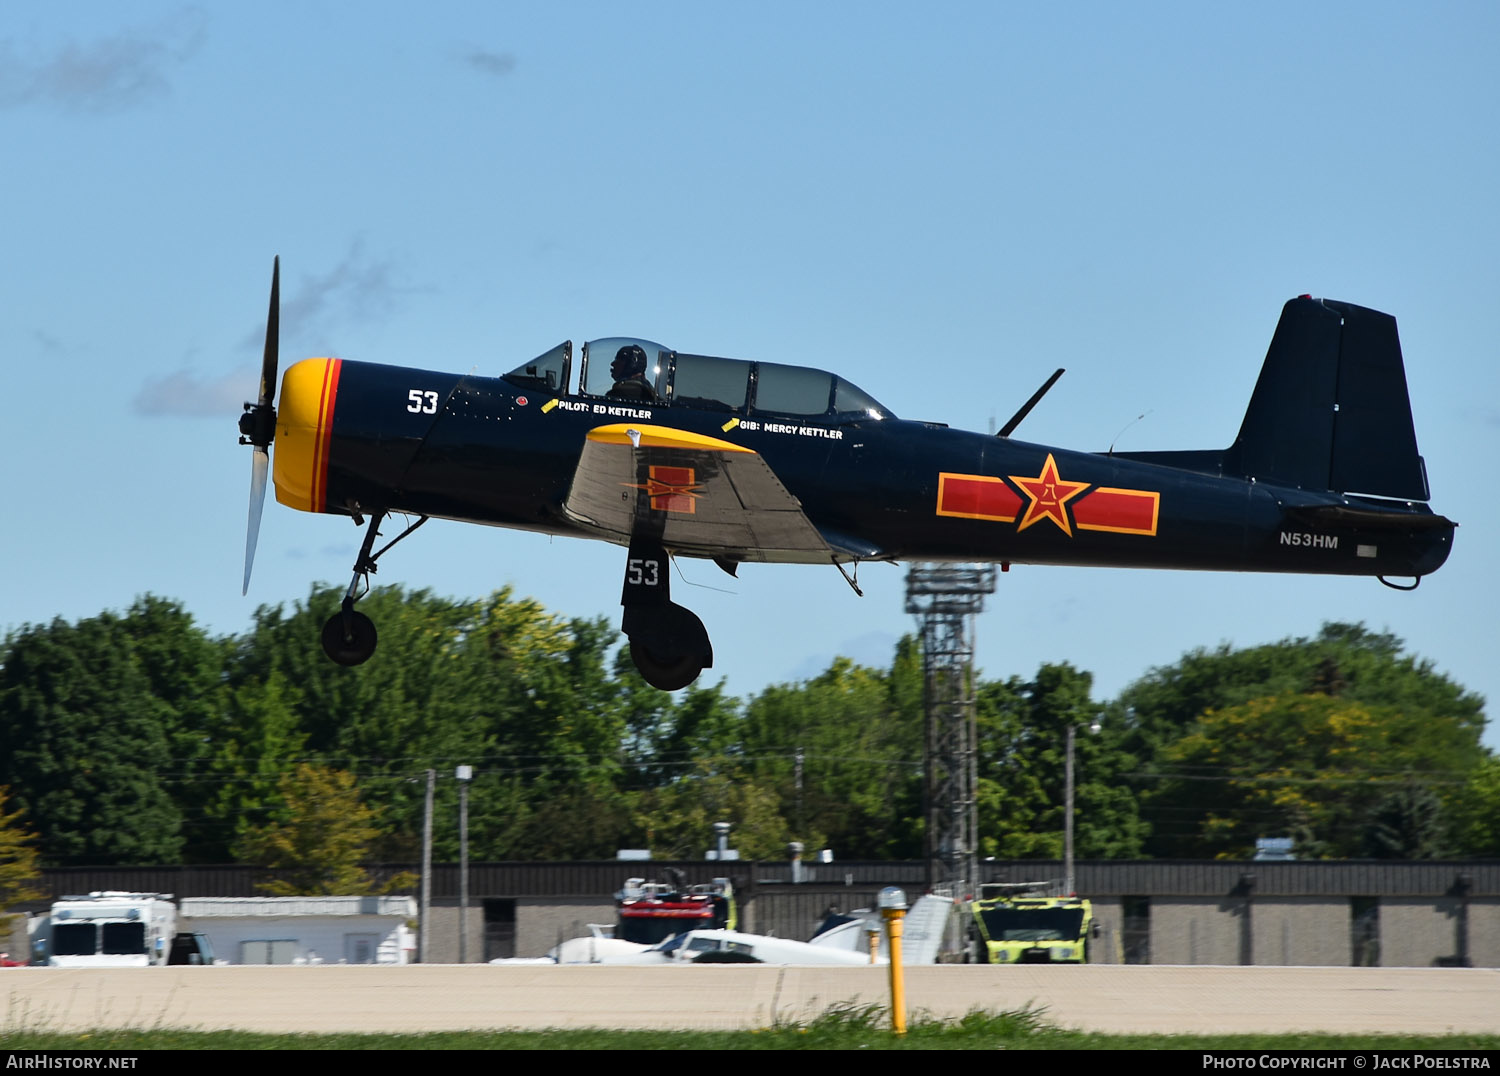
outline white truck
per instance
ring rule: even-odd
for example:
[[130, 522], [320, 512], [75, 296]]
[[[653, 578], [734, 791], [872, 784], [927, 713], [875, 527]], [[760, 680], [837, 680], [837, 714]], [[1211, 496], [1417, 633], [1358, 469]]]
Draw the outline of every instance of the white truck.
[[171, 894], [96, 891], [89, 894], [66, 896], [53, 903], [48, 915], [36, 917], [29, 925], [34, 965], [57, 967], [144, 967], [174, 963], [212, 963], [212, 952], [203, 953], [207, 941], [200, 936], [176, 934], [176, 910]]

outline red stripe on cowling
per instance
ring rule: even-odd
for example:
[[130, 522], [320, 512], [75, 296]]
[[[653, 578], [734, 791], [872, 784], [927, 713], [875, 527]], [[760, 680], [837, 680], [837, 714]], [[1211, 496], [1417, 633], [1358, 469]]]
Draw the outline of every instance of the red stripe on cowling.
[[326, 509], [328, 467], [331, 448], [333, 417], [342, 363], [341, 359], [329, 359], [326, 366], [320, 399], [316, 447], [313, 460], [312, 511], [321, 512]]

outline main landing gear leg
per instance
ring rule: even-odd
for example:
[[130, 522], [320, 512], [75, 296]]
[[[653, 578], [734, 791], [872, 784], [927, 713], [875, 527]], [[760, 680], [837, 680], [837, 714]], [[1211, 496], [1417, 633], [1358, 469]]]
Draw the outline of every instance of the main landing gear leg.
[[426, 522], [429, 517], [423, 516], [378, 551], [371, 552], [375, 540], [380, 534], [378, 528], [385, 514], [382, 510], [372, 513], [365, 537], [355, 563], [353, 576], [341, 605], [341, 611], [326, 621], [321, 632], [322, 647], [329, 659], [342, 666], [356, 666], [366, 662], [376, 649], [378, 637], [373, 620], [354, 609], [355, 602], [369, 590], [368, 575], [376, 571], [379, 557], [401, 540]]
[[695, 614], [670, 601], [670, 561], [664, 548], [656, 541], [638, 540], [630, 545], [621, 602], [624, 609], [623, 630], [629, 639], [631, 657], [642, 676], [651, 686], [668, 691], [678, 690], [693, 682], [704, 668], [712, 666], [712, 647], [702, 622]]

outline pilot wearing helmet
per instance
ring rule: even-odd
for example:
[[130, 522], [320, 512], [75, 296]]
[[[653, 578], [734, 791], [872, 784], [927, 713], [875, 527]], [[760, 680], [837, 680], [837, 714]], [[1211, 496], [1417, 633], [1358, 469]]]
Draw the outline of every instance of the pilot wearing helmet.
[[658, 399], [657, 394], [647, 377], [648, 360], [645, 350], [638, 345], [632, 344], [620, 348], [612, 362], [610, 371], [615, 383], [606, 395], [613, 398], [653, 402]]

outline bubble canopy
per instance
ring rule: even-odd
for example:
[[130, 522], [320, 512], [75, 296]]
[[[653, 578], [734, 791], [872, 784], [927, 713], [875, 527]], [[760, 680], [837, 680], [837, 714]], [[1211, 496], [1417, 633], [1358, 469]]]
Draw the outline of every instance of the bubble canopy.
[[[895, 417], [887, 408], [850, 381], [824, 370], [783, 364], [681, 353], [653, 341], [631, 337], [608, 337], [583, 344], [578, 393], [585, 396], [605, 397], [618, 387], [615, 374], [629, 364], [636, 348], [645, 356], [644, 374], [635, 378], [647, 386], [653, 404], [742, 415], [765, 414], [807, 418], [887, 420]], [[505, 375], [506, 380], [531, 388], [569, 394], [573, 346], [568, 340]]]

